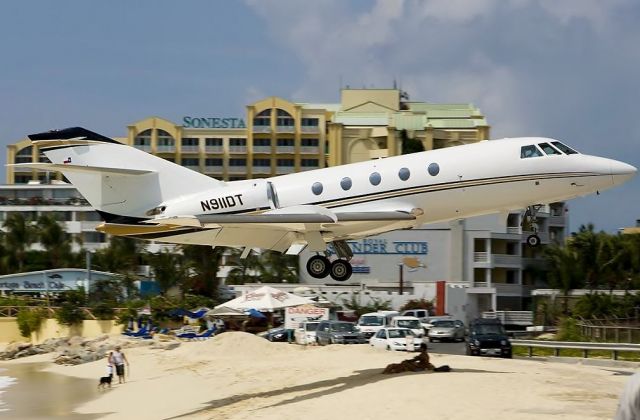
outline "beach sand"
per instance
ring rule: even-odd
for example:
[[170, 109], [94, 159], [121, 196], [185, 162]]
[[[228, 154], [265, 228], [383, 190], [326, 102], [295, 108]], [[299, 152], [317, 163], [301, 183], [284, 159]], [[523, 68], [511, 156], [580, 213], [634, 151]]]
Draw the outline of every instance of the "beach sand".
[[[447, 373], [412, 373], [385, 375], [380, 373], [388, 363], [398, 362], [413, 355], [374, 349], [367, 345], [337, 345], [322, 347], [306, 347], [284, 343], [272, 343], [249, 334], [229, 332], [207, 341], [184, 343], [175, 350], [156, 350], [145, 347], [125, 349], [132, 366], [127, 383], [97, 394], [96, 398], [77, 407], [76, 412], [84, 414], [103, 414], [105, 419], [156, 419], [177, 418], [200, 419], [297, 419], [308, 416], [317, 419], [387, 419], [393, 416], [442, 419], [546, 419], [553, 416], [565, 419], [609, 419], [613, 417], [619, 395], [628, 377], [617, 371], [625, 369], [524, 360], [457, 356], [431, 354], [433, 365], [450, 365], [454, 371]], [[104, 369], [104, 361], [74, 366], [49, 365], [46, 371], [97, 382]]]

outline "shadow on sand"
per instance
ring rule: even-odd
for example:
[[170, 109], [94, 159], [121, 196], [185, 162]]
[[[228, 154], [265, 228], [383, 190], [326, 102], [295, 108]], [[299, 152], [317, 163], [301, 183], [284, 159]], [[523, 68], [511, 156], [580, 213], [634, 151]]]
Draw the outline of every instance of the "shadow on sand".
[[316, 391], [304, 395], [296, 396], [262, 408], [280, 406], [316, 398], [341, 392], [385, 380], [396, 378], [400, 376], [418, 375], [422, 374], [433, 375], [453, 374], [462, 373], [488, 373], [492, 374], [509, 372], [494, 371], [471, 369], [453, 369], [449, 372], [408, 372], [396, 374], [382, 374], [381, 368], [354, 371], [351, 375], [299, 385], [287, 387], [270, 391], [238, 395], [210, 401], [206, 403], [206, 407], [176, 416], [168, 419], [177, 419], [214, 409], [220, 408], [254, 398], [267, 398], [275, 396], [283, 396], [300, 392], [311, 391]]

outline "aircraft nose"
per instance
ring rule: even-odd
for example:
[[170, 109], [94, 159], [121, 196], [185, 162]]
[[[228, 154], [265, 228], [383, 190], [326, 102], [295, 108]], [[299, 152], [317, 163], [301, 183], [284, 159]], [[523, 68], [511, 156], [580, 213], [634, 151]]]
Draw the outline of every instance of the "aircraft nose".
[[612, 160], [611, 163], [611, 176], [612, 174], [614, 184], [621, 184], [625, 182], [634, 176], [637, 172], [637, 168], [633, 166], [623, 162]]

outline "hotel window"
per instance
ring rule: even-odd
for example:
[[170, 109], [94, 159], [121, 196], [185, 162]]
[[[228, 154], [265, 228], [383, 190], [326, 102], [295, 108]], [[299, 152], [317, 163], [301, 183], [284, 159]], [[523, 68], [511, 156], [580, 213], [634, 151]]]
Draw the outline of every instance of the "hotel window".
[[306, 147], [318, 147], [319, 143], [319, 139], [315, 138], [305, 138], [301, 139], [301, 146]]
[[261, 112], [254, 117], [253, 124], [255, 126], [259, 126], [263, 127], [266, 126], [270, 126], [271, 114], [271, 109], [266, 109]]
[[182, 138], [181, 141], [182, 146], [196, 146], [196, 148], [199, 144], [199, 138]]
[[205, 146], [209, 147], [213, 146], [217, 146], [221, 147], [223, 144], [223, 139], [221, 138], [206, 138], [205, 141]]
[[295, 159], [277, 159], [277, 166], [288, 167], [292, 167], [295, 165], [294, 160]]
[[28, 163], [32, 162], [32, 146], [29, 146], [24, 148], [17, 152], [15, 160], [15, 163]]
[[319, 124], [319, 119], [317, 118], [302, 118], [301, 121], [301, 126], [306, 127], [317, 127]]
[[230, 146], [246, 146], [246, 139], [244, 138], [230, 138], [229, 141]]
[[271, 145], [271, 141], [272, 140], [268, 139], [257, 138], [253, 140], [253, 145], [256, 146], [269, 146]]
[[163, 130], [159, 129], [158, 130], [158, 145], [161, 146], [173, 146], [175, 145], [175, 141], [173, 137], [167, 132]]
[[137, 146], [143, 146], [143, 147], [152, 145], [151, 144], [151, 139], [152, 131], [153, 130], [149, 129], [138, 134], [134, 139], [134, 147]]
[[223, 164], [223, 159], [219, 158], [208, 158], [206, 159], [205, 160], [205, 166], [222, 166]]
[[294, 146], [294, 139], [290, 139], [281, 138], [277, 139], [277, 146], [282, 147], [290, 146]]
[[310, 168], [310, 167], [317, 168], [319, 163], [318, 159], [301, 159], [301, 167]]
[[269, 167], [270, 165], [270, 159], [254, 159], [253, 162], [253, 166], [258, 167]]
[[294, 120], [291, 115], [287, 112], [281, 109], [277, 109], [277, 126], [283, 127], [284, 126], [288, 127], [292, 127], [295, 125]]
[[233, 158], [229, 159], [229, 166], [246, 166], [246, 159], [242, 158]]
[[182, 158], [181, 161], [181, 165], [184, 166], [189, 166], [194, 167], [199, 166], [199, 159], [197, 158]]

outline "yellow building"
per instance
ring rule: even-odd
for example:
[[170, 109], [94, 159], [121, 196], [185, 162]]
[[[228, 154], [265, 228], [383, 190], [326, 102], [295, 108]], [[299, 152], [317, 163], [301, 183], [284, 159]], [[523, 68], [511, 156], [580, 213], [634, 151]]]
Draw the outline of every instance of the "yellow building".
[[[406, 94], [397, 89], [342, 89], [341, 102], [337, 104], [294, 103], [278, 97], [270, 97], [248, 105], [245, 117], [184, 116], [179, 124], [159, 117], [149, 117], [128, 126], [126, 136], [117, 140], [218, 179], [231, 180], [265, 177], [401, 154], [403, 139], [416, 139], [428, 150], [488, 139], [489, 127], [479, 109], [470, 104], [434, 104], [407, 101]], [[47, 161], [37, 148], [25, 139], [7, 147], [7, 163], [17, 163]], [[49, 175], [37, 170], [7, 167], [6, 179], [9, 184], [47, 182]], [[54, 178], [61, 180], [62, 176], [58, 173]]]

